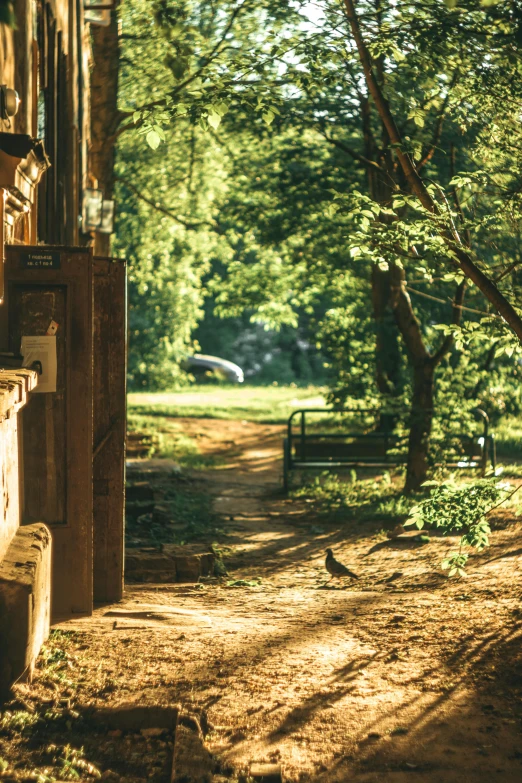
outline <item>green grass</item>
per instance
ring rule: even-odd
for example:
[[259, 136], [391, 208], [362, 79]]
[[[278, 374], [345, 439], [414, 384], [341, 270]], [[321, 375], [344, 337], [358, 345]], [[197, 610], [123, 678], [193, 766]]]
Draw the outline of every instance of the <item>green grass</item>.
[[325, 407], [324, 397], [325, 389], [318, 387], [299, 388], [290, 386], [278, 386], [254, 387], [241, 385], [231, 386], [217, 386], [201, 385], [182, 390], [165, 393], [132, 393], [128, 395], [129, 414], [136, 415], [223, 419], [232, 420], [246, 420], [267, 423], [284, 423], [295, 409], [305, 407]]
[[146, 457], [171, 459], [178, 463], [180, 467], [198, 470], [210, 467], [214, 467], [221, 463], [217, 457], [210, 455], [203, 455], [196, 441], [183, 432], [180, 424], [162, 415], [145, 415], [134, 413], [130, 411], [128, 415], [127, 427], [130, 434], [137, 433], [143, 436], [150, 445]]
[[500, 458], [508, 458], [518, 460], [522, 459], [522, 417], [506, 416], [501, 419], [497, 424], [493, 426], [497, 447], [497, 451]]
[[385, 471], [379, 478], [360, 478], [356, 471], [352, 470], [349, 478], [325, 472], [293, 491], [291, 496], [305, 499], [313, 509], [319, 519], [335, 522], [365, 521], [371, 519], [379, 520], [388, 526], [404, 522], [417, 500], [412, 496], [404, 496], [402, 492], [403, 480]]

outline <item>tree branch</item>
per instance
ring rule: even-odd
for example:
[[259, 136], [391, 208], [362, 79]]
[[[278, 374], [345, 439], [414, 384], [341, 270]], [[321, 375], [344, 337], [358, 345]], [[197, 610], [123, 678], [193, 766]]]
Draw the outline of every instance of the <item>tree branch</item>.
[[[462, 305], [467, 285], [467, 280], [462, 280], [457, 288], [453, 304], [451, 325], [459, 325], [462, 318]], [[432, 362], [435, 367], [438, 365], [451, 349], [454, 343], [454, 337], [452, 334], [448, 334], [443, 341], [441, 345], [432, 358]]]
[[321, 135], [331, 144], [344, 152], [367, 167], [375, 168], [381, 172], [386, 173], [378, 163], [367, 158], [349, 147], [342, 142], [329, 136], [325, 131], [320, 131]]
[[410, 298], [406, 289], [405, 273], [402, 266], [394, 265], [390, 269], [391, 304], [396, 322], [403, 338], [414, 365], [430, 360], [431, 356], [425, 346], [419, 322], [414, 313]]
[[[202, 58], [205, 62], [192, 75], [179, 84], [170, 92], [162, 98], [148, 103], [130, 112], [120, 112], [121, 120], [133, 115], [137, 111], [149, 111], [159, 106], [164, 104], [167, 97], [175, 98], [183, 89], [199, 77], [208, 66], [221, 52], [221, 47], [225, 40], [239, 14], [250, 2], [250, 0], [244, 0], [244, 2], [236, 7], [231, 15], [223, 33], [220, 39], [215, 45], [207, 56]], [[137, 127], [134, 123], [125, 127], [121, 132], [131, 127]]]
[[186, 220], [177, 215], [167, 208], [149, 198], [142, 193], [131, 183], [127, 180], [121, 177], [117, 177], [116, 179], [123, 184], [140, 199], [156, 210], [179, 223], [189, 230], [196, 230], [203, 226], [207, 226], [215, 230], [216, 225], [208, 221], [192, 222]]
[[[344, 3], [354, 39], [356, 43], [368, 88], [394, 148], [405, 177], [412, 192], [419, 200], [426, 210], [436, 216], [440, 216], [440, 211], [416, 170], [408, 154], [403, 151], [403, 143], [395, 121], [388, 104], [376, 80], [369, 52], [362, 36], [353, 0], [344, 0]], [[469, 254], [462, 246], [457, 244], [449, 231], [441, 228], [438, 232], [444, 240], [448, 248], [456, 257], [463, 272], [481, 291], [507, 323], [522, 343], [522, 318], [511, 304], [482, 270], [478, 267]]]
[[430, 161], [433, 156], [440, 141], [442, 133], [443, 125], [452, 90], [455, 86], [460, 75], [458, 71], [456, 71], [453, 76], [436, 123], [431, 142], [426, 152], [421, 160], [417, 165], [417, 171], [419, 171]]

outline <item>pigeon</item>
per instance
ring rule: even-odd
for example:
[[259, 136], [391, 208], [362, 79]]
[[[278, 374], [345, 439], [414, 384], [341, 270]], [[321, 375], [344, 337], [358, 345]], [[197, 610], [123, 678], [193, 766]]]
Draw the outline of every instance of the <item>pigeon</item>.
[[326, 558], [325, 565], [326, 569], [331, 576], [329, 578], [338, 577], [349, 577], [353, 579], [359, 579], [359, 577], [340, 562], [335, 559], [331, 548], [326, 548]]
[[388, 531], [386, 535], [388, 539], [393, 539], [397, 538], [402, 535], [405, 531], [405, 527], [401, 524], [397, 524], [393, 529]]

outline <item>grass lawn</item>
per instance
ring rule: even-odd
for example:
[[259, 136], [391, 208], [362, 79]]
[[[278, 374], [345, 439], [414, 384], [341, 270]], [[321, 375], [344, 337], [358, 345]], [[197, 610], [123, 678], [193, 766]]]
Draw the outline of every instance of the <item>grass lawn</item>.
[[510, 416], [504, 416], [497, 424], [493, 426], [497, 445], [497, 451], [501, 462], [503, 458], [507, 459], [522, 460], [522, 417]]
[[[263, 387], [243, 385], [224, 386], [197, 385], [177, 391], [160, 393], [132, 393], [128, 395], [129, 432], [141, 432], [154, 438], [150, 454], [156, 456], [168, 456], [187, 466], [195, 468], [207, 466], [215, 461], [211, 458], [202, 456], [198, 444], [184, 434], [172, 419], [182, 417], [233, 420], [245, 420], [262, 423], [284, 424], [292, 412], [300, 408], [325, 407], [324, 395], [327, 390], [321, 387], [298, 388], [289, 386], [271, 386]], [[522, 460], [522, 419], [510, 416], [499, 421], [493, 427], [496, 437], [499, 463], [505, 463]], [[519, 471], [520, 467], [509, 464], [508, 474]]]
[[150, 416], [190, 417], [197, 418], [242, 419], [267, 423], [284, 423], [295, 409], [305, 407], [325, 407], [323, 394], [326, 390], [319, 387], [298, 388], [286, 386], [276, 386], [258, 387], [238, 385], [232, 386], [217, 386], [201, 385], [178, 391], [166, 393], [132, 393], [128, 395], [129, 413]]

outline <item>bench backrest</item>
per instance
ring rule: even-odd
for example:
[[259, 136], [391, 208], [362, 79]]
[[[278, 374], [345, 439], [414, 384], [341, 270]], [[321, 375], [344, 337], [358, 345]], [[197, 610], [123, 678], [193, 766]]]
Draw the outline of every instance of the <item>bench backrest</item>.
[[[385, 421], [388, 426], [400, 417], [404, 416], [405, 411], [384, 414], [379, 409], [344, 409], [337, 411], [315, 408], [295, 410], [289, 418], [287, 443], [288, 455], [291, 463], [302, 463], [375, 464], [379, 463], [400, 464], [406, 463], [407, 455], [408, 437], [397, 433], [389, 429], [380, 429], [378, 425], [379, 421]], [[454, 456], [458, 467], [479, 466], [485, 468], [487, 460], [487, 453], [492, 444], [491, 437], [488, 433], [488, 419], [484, 411], [477, 411], [476, 419], [483, 422], [483, 433], [481, 437], [464, 434], [458, 438], [458, 447]], [[348, 421], [350, 429], [354, 427], [353, 416], [366, 421], [366, 430], [352, 432], [348, 431]], [[338, 425], [332, 427], [331, 416], [348, 414], [344, 431], [341, 418]], [[325, 421], [325, 414], [331, 418]]]

